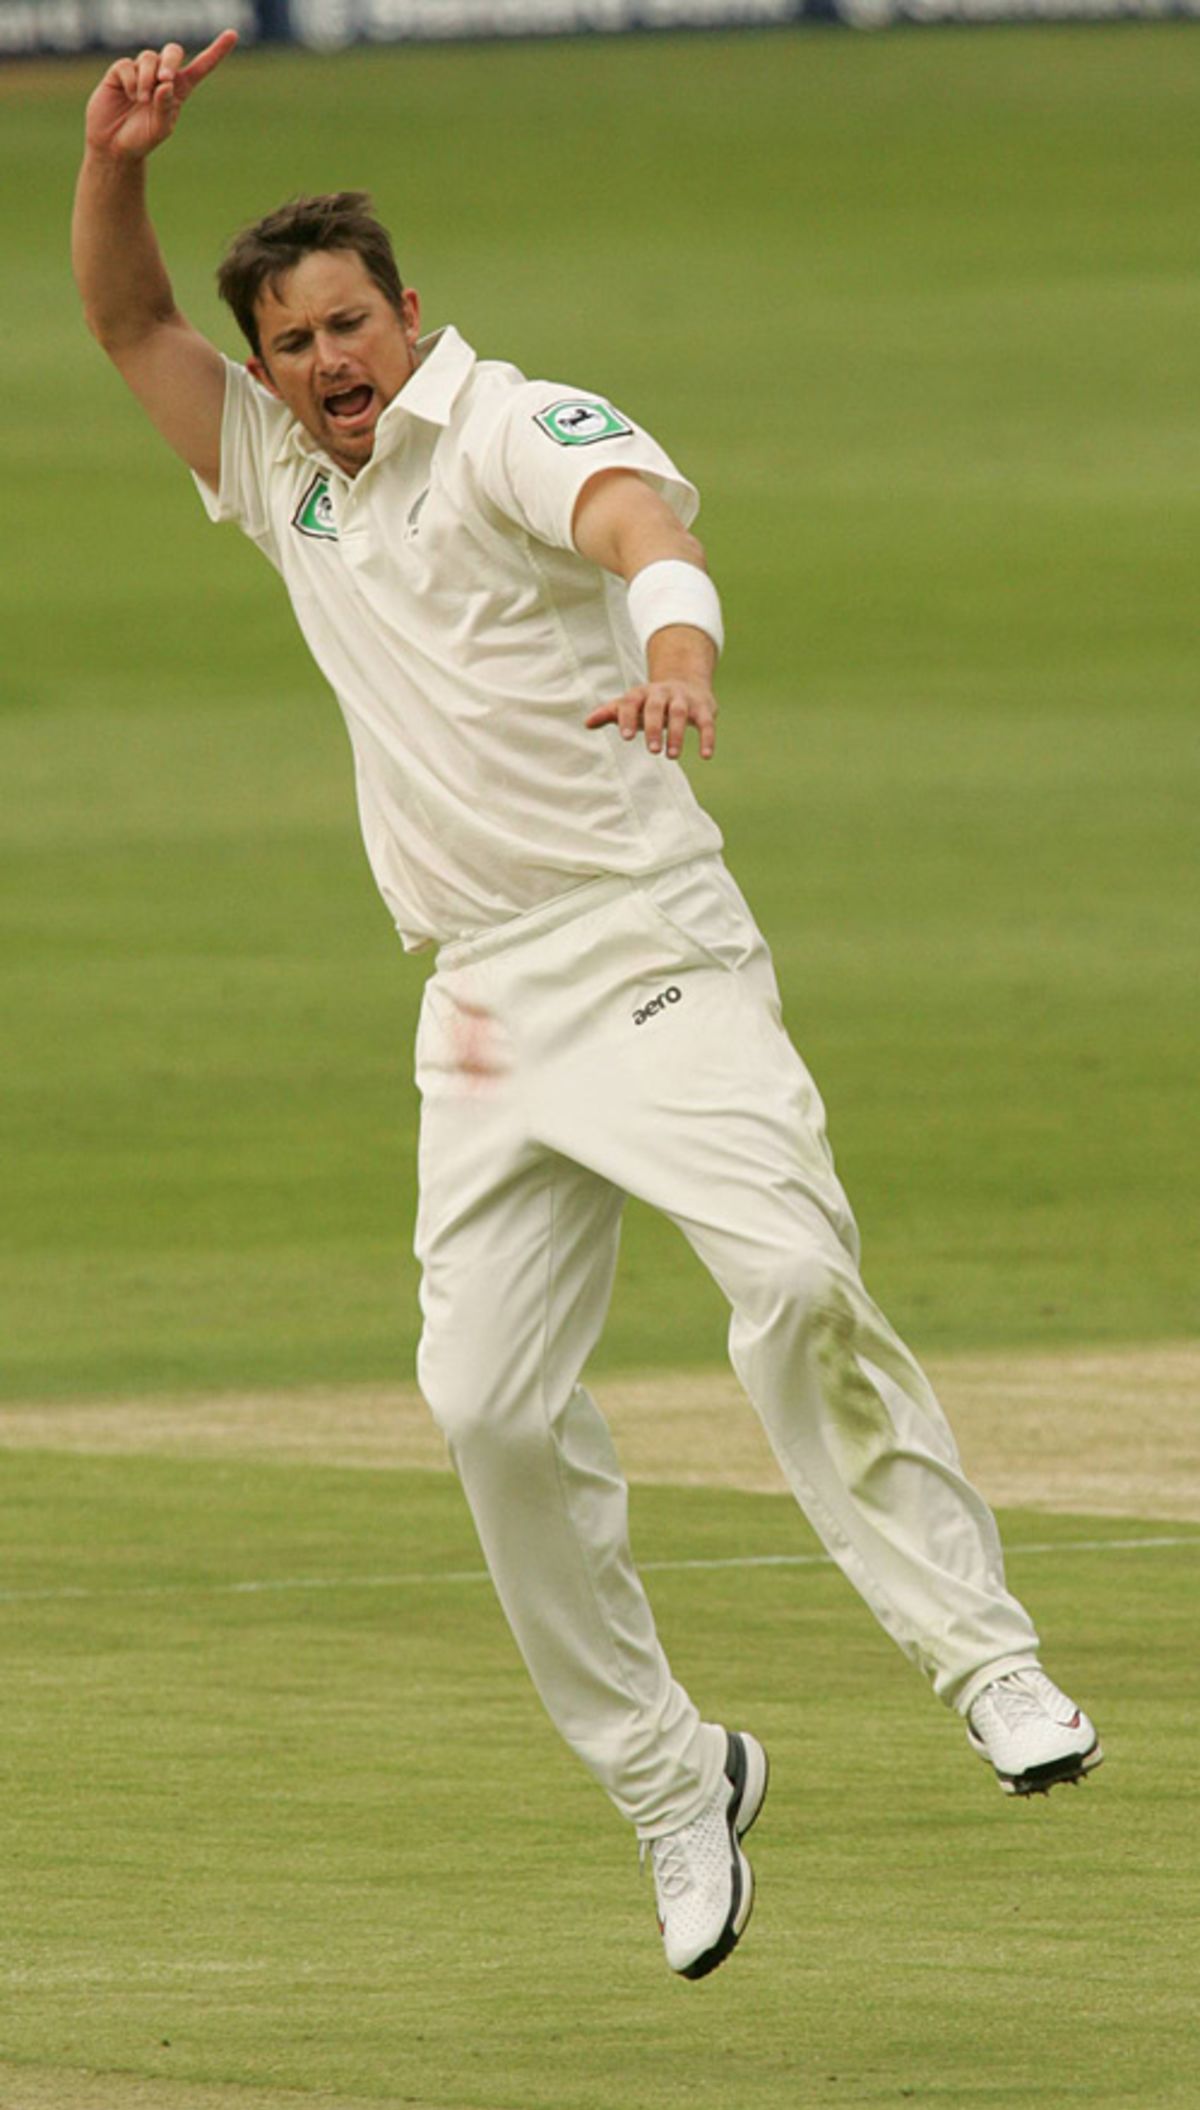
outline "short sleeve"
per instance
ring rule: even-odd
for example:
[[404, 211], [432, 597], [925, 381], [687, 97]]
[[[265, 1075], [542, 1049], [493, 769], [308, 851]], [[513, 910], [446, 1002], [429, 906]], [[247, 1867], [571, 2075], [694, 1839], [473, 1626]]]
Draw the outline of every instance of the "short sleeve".
[[270, 473], [290, 417], [287, 408], [257, 383], [244, 366], [224, 357], [225, 387], [221, 437], [220, 487], [216, 493], [193, 471], [193, 479], [209, 517], [215, 522], [234, 522], [274, 561], [278, 561], [268, 499]]
[[573, 550], [571, 527], [580, 492], [594, 475], [608, 469], [628, 469], [643, 475], [665, 498], [686, 528], [699, 512], [699, 494], [653, 438], [604, 398], [551, 383], [535, 382], [518, 387], [506, 405], [480, 466], [480, 484], [485, 496], [508, 517], [551, 546]]

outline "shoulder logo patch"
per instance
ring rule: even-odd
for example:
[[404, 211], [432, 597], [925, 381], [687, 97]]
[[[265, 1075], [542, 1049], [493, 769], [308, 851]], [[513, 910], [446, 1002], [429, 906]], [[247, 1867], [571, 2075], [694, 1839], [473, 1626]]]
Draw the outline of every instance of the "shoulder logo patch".
[[610, 438], [632, 435], [634, 427], [608, 404], [593, 400], [572, 398], [553, 405], [535, 415], [534, 422], [554, 441], [563, 446], [587, 445]]
[[308, 488], [293, 518], [292, 525], [301, 533], [317, 539], [339, 539], [327, 477], [324, 473], [318, 473]]

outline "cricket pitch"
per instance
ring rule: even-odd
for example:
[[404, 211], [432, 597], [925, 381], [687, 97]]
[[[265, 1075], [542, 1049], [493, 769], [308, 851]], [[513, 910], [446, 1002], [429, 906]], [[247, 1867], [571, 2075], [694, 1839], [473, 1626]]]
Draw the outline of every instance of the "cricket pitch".
[[[955, 1430], [968, 1474], [996, 1507], [1200, 1521], [1200, 1344], [1172, 1343], [1022, 1354], [973, 1353], [928, 1360], [927, 1369]], [[367, 1468], [446, 1469], [445, 1448], [414, 1385], [399, 1384], [57, 1406], [17, 1405], [0, 1409], [0, 1447], [249, 1459]], [[772, 1493], [785, 1485], [758, 1422], [730, 1371], [608, 1376], [594, 1385], [631, 1481]]]

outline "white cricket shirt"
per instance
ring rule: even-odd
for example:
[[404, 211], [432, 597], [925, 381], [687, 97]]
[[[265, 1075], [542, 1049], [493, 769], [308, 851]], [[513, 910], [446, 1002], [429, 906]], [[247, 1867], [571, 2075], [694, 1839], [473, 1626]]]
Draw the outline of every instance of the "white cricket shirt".
[[236, 521], [281, 573], [307, 643], [338, 698], [352, 739], [361, 827], [376, 880], [407, 948], [474, 936], [603, 874], [641, 875], [721, 848], [721, 837], [678, 766], [610, 728], [588, 731], [587, 714], [645, 677], [645, 663], [627, 618], [625, 584], [580, 557], [570, 538], [577, 496], [598, 470], [621, 467], [641, 472], [690, 525], [698, 495], [654, 440], [598, 396], [526, 378], [509, 364], [480, 360], [452, 327], [421, 342], [419, 368], [379, 417], [372, 457], [353, 479], [328, 461], [284, 406], [228, 360], [218, 496], [196, 479], [211, 518]]

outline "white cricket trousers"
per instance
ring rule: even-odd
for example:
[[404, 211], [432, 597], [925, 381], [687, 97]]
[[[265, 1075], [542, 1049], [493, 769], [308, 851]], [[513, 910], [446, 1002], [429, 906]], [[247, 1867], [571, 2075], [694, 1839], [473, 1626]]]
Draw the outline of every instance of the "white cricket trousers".
[[767, 948], [722, 861], [712, 855], [638, 881], [600, 879], [494, 932], [443, 949], [426, 989], [416, 1052], [422, 1107], [416, 1249], [423, 1269], [419, 1382], [461, 1479], [500, 1601], [546, 1709], [566, 1740], [644, 1837], [688, 1823], [717, 1789], [726, 1742], [672, 1677], [628, 1543], [626, 1488], [605, 1420], [579, 1380], [610, 1301], [624, 1196], [635, 1195], [677, 1223], [731, 1305], [730, 1356], [796, 1497], [829, 1551], [892, 1638], [961, 1712], [989, 1679], [1037, 1660], [1037, 1638], [1023, 1607], [1007, 1592], [997, 1531], [987, 1505], [963, 1477], [952, 1435], [926, 1378], [867, 1294], [858, 1271], [858, 1236], [825, 1139], [822, 1101], [786, 1034]]

